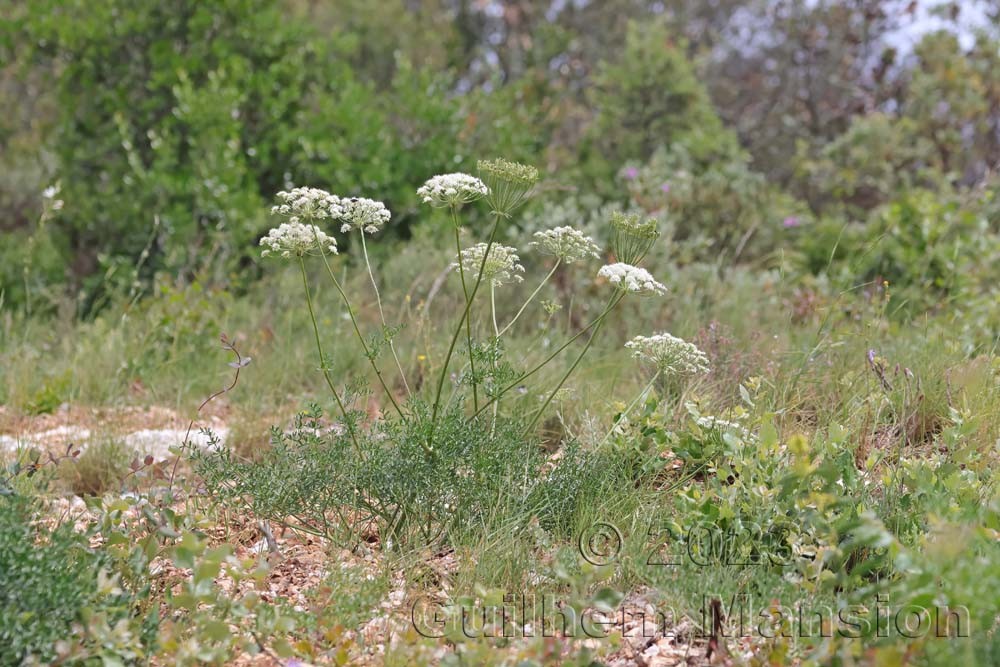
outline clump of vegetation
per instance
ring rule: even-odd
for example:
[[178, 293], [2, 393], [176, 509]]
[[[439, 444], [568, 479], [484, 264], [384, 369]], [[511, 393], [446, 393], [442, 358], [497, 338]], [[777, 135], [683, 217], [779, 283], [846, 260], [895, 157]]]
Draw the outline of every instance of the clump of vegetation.
[[0, 570], [3, 574], [0, 596], [0, 659], [4, 664], [80, 662], [88, 658], [128, 661], [142, 660], [153, 641], [156, 629], [156, 616], [136, 615], [137, 594], [122, 586], [114, 561], [107, 553], [89, 548], [87, 537], [77, 532], [70, 523], [61, 523], [52, 528], [39, 524], [37, 501], [21, 495], [8, 495], [0, 499]]
[[[248, 659], [319, 664], [610, 664], [650, 662], [882, 665], [1000, 664], [1000, 498], [996, 476], [1000, 430], [1000, 185], [1000, 70], [993, 7], [940, 6], [929, 21], [923, 4], [706, 1], [466, 2], [235, 0], [137, 3], [120, 0], [8, 2], [0, 29], [0, 612], [0, 664], [223, 664]], [[126, 435], [67, 444], [70, 422], [151, 406], [184, 425], [199, 404], [175, 459], [135, 458]], [[220, 332], [230, 367], [207, 368], [204, 344]]]
[[[230, 499], [273, 521], [283, 522], [290, 516], [304, 529], [329, 537], [355, 523], [376, 522], [384, 542], [420, 534], [424, 542], [433, 542], [455, 530], [522, 522], [546, 510], [531, 500], [563, 503], [542, 488], [546, 478], [538, 475], [545, 461], [533, 431], [592, 345], [605, 320], [628, 295], [663, 296], [668, 290], [639, 265], [658, 236], [656, 220], [618, 214], [611, 217], [612, 247], [607, 251], [617, 259], [596, 272], [611, 294], [599, 314], [539, 362], [518, 367], [506, 358], [503, 339], [560, 267], [603, 256], [598, 244], [580, 231], [567, 226], [536, 232], [529, 245], [552, 259], [552, 266], [511, 317], [497, 310], [497, 291], [523, 281], [518, 249], [495, 242], [501, 228], [531, 195], [539, 176], [535, 168], [501, 159], [479, 162], [480, 178], [465, 174], [436, 175], [417, 191], [426, 204], [449, 211], [457, 255], [449, 268], [457, 275], [461, 308], [444, 357], [431, 379], [428, 395], [413, 394], [392, 343], [406, 325], [386, 322], [376, 277], [363, 242], [362, 250], [382, 329], [373, 336], [363, 334], [354, 315], [354, 306], [330, 262], [338, 244], [315, 223], [330, 221], [362, 236], [379, 233], [391, 214], [379, 201], [335, 196], [313, 187], [281, 192], [272, 213], [287, 219], [261, 240], [262, 252], [297, 263], [321, 369], [340, 419], [323, 433], [319, 407], [300, 417], [291, 433], [275, 432], [271, 449], [259, 461], [243, 462], [228, 448], [209, 454], [194, 453], [195, 467], [219, 499]], [[361, 403], [369, 394], [353, 385], [337, 386], [330, 358], [326, 355], [305, 260], [319, 257], [350, 318], [359, 355], [368, 362], [390, 410], [384, 419], [366, 426]], [[682, 340], [676, 352], [666, 344], [646, 350], [665, 374], [700, 372], [708, 368], [703, 354], [692, 362]], [[463, 249], [460, 209], [481, 199], [489, 203], [492, 222], [483, 241]], [[537, 385], [549, 363], [585, 334], [587, 338], [561, 378], [551, 386]], [[386, 348], [394, 361], [405, 396], [398, 399], [379, 357]], [[481, 311], [474, 307], [480, 290], [489, 292], [487, 326], [472, 320]], [[501, 413], [504, 398], [516, 388], [521, 400]], [[450, 364], [458, 347], [464, 347], [466, 361], [457, 368]], [[342, 519], [331, 526], [327, 517], [333, 513]], [[344, 511], [354, 514], [355, 521], [343, 521]], [[486, 329], [486, 341], [472, 337]]]
[[97, 442], [88, 447], [77, 457], [61, 467], [61, 476], [64, 482], [76, 496], [101, 496], [114, 489], [128, 473], [130, 464], [135, 458], [136, 452], [117, 439], [106, 439]]

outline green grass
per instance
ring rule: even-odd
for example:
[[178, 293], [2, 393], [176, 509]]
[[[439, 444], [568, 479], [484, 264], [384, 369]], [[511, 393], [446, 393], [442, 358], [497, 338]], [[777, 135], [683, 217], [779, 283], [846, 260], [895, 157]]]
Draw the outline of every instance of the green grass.
[[[627, 300], [604, 328], [591, 354], [567, 385], [573, 390], [544, 423], [541, 443], [501, 434], [488, 447], [508, 448], [554, 472], [525, 498], [508, 486], [449, 486], [452, 472], [441, 478], [440, 488], [454, 488], [449, 502], [478, 507], [474, 522], [453, 521], [417, 501], [404, 531], [382, 517], [381, 572], [372, 580], [348, 569], [331, 575], [314, 595], [326, 612], [308, 617], [299, 631], [322, 657], [355, 650], [333, 626], [363, 626], [389, 587], [390, 572], [403, 573], [408, 597], [447, 590], [452, 599], [526, 590], [590, 604], [604, 585], [626, 595], [640, 592], [691, 618], [702, 632], [706, 595], [718, 596], [728, 609], [733, 599], [814, 608], [869, 604], [881, 593], [896, 603], [967, 605], [973, 618], [973, 638], [907, 640], [902, 637], [758, 639], [757, 649], [782, 665], [799, 658], [819, 664], [875, 664], [909, 650], [904, 664], [944, 664], [956, 654], [969, 664], [988, 665], [999, 649], [994, 626], [1000, 597], [999, 508], [995, 473], [1000, 433], [1000, 365], [993, 354], [996, 341], [963, 324], [960, 310], [903, 320], [883, 293], [829, 286], [779, 271], [672, 265], [660, 259], [647, 265], [672, 288], [666, 300]], [[236, 453], [217, 478], [248, 482], [240, 494], [208, 498], [225, 509], [282, 522], [297, 498], [335, 492], [333, 506], [351, 503], [334, 485], [361, 479], [378, 499], [380, 469], [396, 484], [389, 500], [432, 492], [419, 448], [393, 450], [414, 435], [391, 431], [389, 441], [375, 441], [361, 464], [320, 437], [296, 461], [318, 466], [311, 476], [289, 476], [288, 460], [269, 445], [267, 426], [314, 402], [331, 411], [293, 269], [275, 263], [266, 278], [240, 294], [190, 287], [164, 288], [134, 304], [109, 309], [90, 322], [0, 314], [0, 397], [10, 411], [47, 412], [64, 402], [93, 406], [164, 405], [189, 413], [233, 374], [216, 338], [224, 330], [253, 361], [226, 397]], [[406, 323], [395, 344], [411, 385], [428, 401], [459, 303], [451, 275], [424, 311], [429, 293], [450, 257], [447, 245], [422, 238], [378, 266], [388, 319]], [[631, 336], [663, 330], [697, 343], [712, 359], [713, 373], [687, 383], [664, 386], [630, 416], [627, 430], [596, 451], [614, 416], [647, 383], [648, 373], [621, 347]], [[537, 307], [529, 310], [505, 345], [507, 357], [531, 367], [597, 311], [608, 295], [597, 285], [578, 289], [549, 285], [541, 297], [565, 301], [549, 321]], [[318, 316], [336, 377], [373, 379], [334, 291], [320, 286], [315, 292]], [[736, 545], [764, 558], [764, 564], [693, 563], [691, 530], [712, 525]], [[505, 398], [502, 412], [516, 422], [532, 412], [583, 345], [577, 343], [541, 374], [537, 388]], [[580, 556], [579, 537], [598, 524], [612, 524], [623, 539], [610, 565], [595, 570]], [[72, 488], [96, 492], [110, 488], [104, 470], [122, 459], [96, 449]], [[386, 660], [434, 661], [431, 641], [411, 636], [389, 650]], [[483, 452], [448, 464], [499, 479], [517, 472]], [[366, 294], [367, 277], [357, 265], [340, 257], [334, 267], [353, 294]], [[699, 414], [740, 422], [751, 435], [728, 435], [695, 424]], [[492, 660], [511, 647], [462, 642], [458, 650], [472, 660]], [[375, 333], [379, 316], [371, 298], [356, 298], [356, 312], [366, 332]], [[353, 533], [329, 514], [313, 514], [312, 528], [332, 520], [331, 534], [348, 546]], [[428, 564], [444, 552], [456, 563], [445, 575]], [[517, 651], [544, 663], [542, 646], [525, 642]], [[364, 396], [358, 406], [370, 415], [389, 406]], [[575, 269], [566, 279], [589, 285], [589, 270]], [[544, 271], [529, 265], [524, 294]], [[510, 292], [497, 304], [504, 313], [518, 304]], [[772, 528], [781, 540], [760, 544]], [[659, 563], [664, 554], [678, 558], [673, 566]], [[412, 456], [413, 465], [400, 465], [397, 456]], [[801, 309], [803, 289], [814, 297]], [[387, 370], [390, 386], [402, 386]]]

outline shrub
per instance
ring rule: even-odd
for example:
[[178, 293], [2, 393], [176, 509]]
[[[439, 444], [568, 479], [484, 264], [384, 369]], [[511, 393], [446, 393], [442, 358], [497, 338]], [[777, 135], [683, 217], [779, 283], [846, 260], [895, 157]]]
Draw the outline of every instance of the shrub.
[[994, 269], [1000, 252], [1000, 240], [992, 230], [987, 216], [989, 201], [965, 201], [952, 194], [946, 196], [926, 190], [911, 190], [901, 194], [878, 211], [867, 224], [847, 224], [835, 218], [826, 218], [802, 230], [798, 243], [801, 259], [810, 271], [828, 273], [845, 285], [872, 285], [879, 290], [887, 282], [894, 295], [892, 311], [907, 316], [940, 309], [961, 295], [966, 300], [992, 288], [996, 278]]
[[749, 154], [735, 150], [708, 165], [699, 164], [696, 151], [682, 142], [658, 148], [645, 163], [629, 162], [617, 174], [629, 195], [628, 207], [661, 217], [675, 246], [669, 248], [673, 257], [682, 262], [701, 261], [720, 261], [720, 255], [730, 264], [740, 260], [757, 259], [772, 252], [789, 225], [799, 225], [797, 214], [805, 207], [766, 182], [764, 176], [751, 168]]
[[[401, 214], [395, 222], [404, 234], [417, 200], [409, 184], [426, 176], [429, 169], [453, 166], [460, 134], [459, 102], [448, 95], [453, 78], [398, 61], [386, 88], [379, 88], [356, 74], [338, 55], [339, 43], [318, 39], [304, 18], [286, 14], [277, 0], [229, 0], [209, 5], [191, 0], [173, 0], [153, 6], [113, 0], [92, 3], [43, 1], [24, 8], [14, 19], [24, 64], [51, 68], [56, 82], [55, 166], [68, 206], [50, 225], [66, 243], [59, 249], [76, 285], [87, 288], [82, 311], [100, 309], [106, 292], [131, 294], [136, 283], [146, 285], [158, 269], [188, 275], [204, 268], [211, 283], [226, 283], [233, 268], [247, 269], [247, 249], [264, 226], [265, 198], [289, 182], [303, 180], [330, 184], [346, 194], [377, 187]], [[484, 97], [475, 104], [496, 115]], [[8, 301], [20, 303], [19, 293]]]
[[146, 271], [160, 267], [175, 269], [202, 265], [207, 254], [226, 260], [228, 248], [213, 245], [222, 235], [245, 241], [252, 237], [261, 206], [258, 184], [279, 182], [280, 174], [269, 173], [261, 159], [283, 148], [283, 128], [300, 109], [307, 51], [299, 46], [300, 29], [282, 18], [276, 4], [267, 0], [232, 0], [210, 6], [184, 0], [153, 6], [140, 6], [115, 0], [92, 3], [37, 3], [22, 19], [21, 26], [38, 58], [53, 58], [58, 78], [58, 169], [69, 205], [55, 223], [74, 248], [73, 272], [82, 279], [100, 267], [107, 272], [123, 257], [131, 265], [147, 252]]
[[110, 660], [134, 661], [144, 657], [144, 644], [151, 639], [143, 629], [141, 617], [133, 626], [134, 598], [117, 583], [112, 560], [106, 553], [90, 549], [84, 536], [74, 532], [70, 524], [61, 524], [51, 529], [38, 520], [36, 503], [24, 496], [10, 495], [0, 498], [0, 664], [20, 664], [28, 658], [44, 663], [53, 662], [56, 658], [80, 660], [88, 656], [103, 656]]
[[909, 187], [934, 182], [927, 158], [932, 149], [929, 141], [917, 134], [912, 119], [897, 119], [880, 112], [854, 118], [846, 131], [816, 152], [805, 143], [800, 143], [795, 160], [796, 181], [792, 185], [815, 210], [833, 213], [842, 212], [859, 219], [864, 219], [868, 212], [884, 204]]

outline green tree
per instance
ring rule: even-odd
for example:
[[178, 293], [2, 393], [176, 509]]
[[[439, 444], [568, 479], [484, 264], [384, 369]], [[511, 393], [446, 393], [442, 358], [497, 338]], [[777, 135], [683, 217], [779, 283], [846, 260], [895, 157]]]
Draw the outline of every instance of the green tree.
[[34, 62], [46, 62], [55, 72], [59, 109], [54, 144], [67, 207], [54, 222], [69, 240], [72, 272], [80, 280], [102, 266], [112, 274], [121, 261], [131, 265], [146, 255], [145, 267], [177, 270], [194, 267], [205, 256], [215, 259], [252, 238], [262, 206], [260, 192], [272, 190], [283, 181], [280, 166], [295, 146], [288, 133], [302, 109], [311, 52], [301, 27], [284, 19], [276, 3], [266, 0], [223, 0], [211, 3], [181, 0], [158, 3], [134, 3], [115, 0], [44, 1], [33, 3], [20, 24], [33, 47]]
[[624, 47], [618, 57], [599, 64], [590, 100], [596, 112], [584, 149], [585, 156], [612, 173], [627, 160], [648, 160], [659, 147], [680, 143], [685, 145], [695, 163], [703, 166], [715, 159], [733, 154], [738, 148], [735, 135], [725, 130], [711, 103], [705, 88], [698, 79], [680, 44], [675, 44], [663, 22], [633, 23], [629, 25]]
[[952, 174], [957, 181], [969, 185], [977, 182], [1000, 165], [1000, 42], [983, 33], [979, 35], [973, 48], [965, 52], [953, 34], [943, 31], [930, 34], [921, 41], [916, 50], [918, 61], [901, 104], [903, 116], [912, 119], [914, 134], [933, 144], [932, 157], [936, 166], [944, 172]]

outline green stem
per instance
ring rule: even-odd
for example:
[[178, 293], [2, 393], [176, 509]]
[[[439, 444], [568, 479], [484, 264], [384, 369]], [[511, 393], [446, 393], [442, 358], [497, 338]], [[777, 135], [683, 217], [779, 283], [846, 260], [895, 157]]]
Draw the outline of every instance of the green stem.
[[[388, 329], [380, 297], [380, 293], [374, 276], [367, 251], [364, 230], [361, 230], [361, 236], [363, 252], [364, 257], [369, 276], [375, 293], [379, 312], [384, 332]], [[408, 396], [411, 394], [410, 388], [395, 349], [392, 339], [390, 337], [388, 344]]]
[[522, 437], [526, 437], [532, 430], [540, 417], [547, 408], [563, 385], [576, 368], [583, 358], [597, 336], [605, 320], [603, 317], [597, 324], [592, 334], [580, 354], [567, 371], [554, 389], [526, 427], [522, 433]]
[[515, 315], [513, 319], [501, 330], [497, 334], [498, 338], [504, 334], [518, 319], [527, 307], [538, 294], [560, 265], [562, 260], [558, 259], [553, 267], [526, 301]]
[[355, 332], [363, 348], [365, 355], [376, 374], [385, 394], [394, 407], [399, 416], [403, 418], [404, 416], [400, 407], [388, 387], [378, 366], [375, 362], [374, 356], [371, 352], [366, 343], [358, 325], [348, 298], [340, 283], [333, 272], [326, 255], [326, 251], [321, 246], [321, 251], [324, 263], [332, 281], [344, 302]]
[[600, 448], [610, 438], [618, 422], [624, 420], [635, 406], [642, 398], [653, 386], [661, 374], [661, 371], [657, 371], [649, 382], [619, 416], [618, 421], [612, 423], [611, 427], [605, 436], [598, 445]]
[[497, 321], [495, 299], [495, 285], [491, 280], [490, 288], [491, 313], [495, 337], [499, 338], [500, 334]]
[[[495, 297], [495, 285], [491, 280], [490, 287], [490, 298], [492, 322], [496, 341], [495, 344], [499, 346], [500, 331], [497, 323]], [[496, 423], [497, 419], [500, 400], [499, 397], [493, 402], [491, 431], [491, 435], [495, 434]], [[496, 375], [496, 365], [494, 362], [492, 370], [495, 379]]]
[[[494, 211], [494, 222], [478, 273], [477, 279], [468, 299], [461, 319], [452, 338], [438, 381], [435, 398], [432, 410], [432, 418], [427, 447], [432, 449], [433, 443], [433, 438], [437, 423], [436, 419], [440, 406], [441, 393], [443, 388], [444, 380], [447, 375], [448, 367], [458, 338], [461, 333], [464, 322], [469, 316], [471, 305], [482, 281], [485, 265], [495, 239], [500, 219], [504, 214]], [[458, 261], [461, 265], [461, 257]]]
[[[452, 221], [454, 229], [458, 264], [464, 298], [467, 306], [470, 302], [469, 294], [465, 277], [463, 264], [461, 255], [462, 251], [459, 232], [459, 222], [456, 206], [451, 206]], [[474, 409], [478, 410], [478, 383], [476, 378], [471, 333], [471, 318], [466, 318], [465, 324], [471, 377], [474, 403]]]
[[501, 390], [494, 399], [492, 399], [479, 408], [469, 419], [473, 419], [500, 397], [540, 370], [567, 347], [600, 322], [617, 304], [624, 297], [624, 293], [620, 291], [616, 291], [605, 310], [586, 326], [570, 338], [565, 342], [545, 359], [530, 370], [521, 375]]
[[299, 264], [309, 313], [313, 327], [317, 349], [319, 354], [321, 371], [328, 385], [343, 416], [345, 424], [350, 434], [356, 449], [360, 455], [361, 449], [354, 427], [353, 421], [349, 416], [346, 408], [338, 393], [330, 376], [322, 346], [319, 330], [314, 310], [303, 259], [300, 255]]

